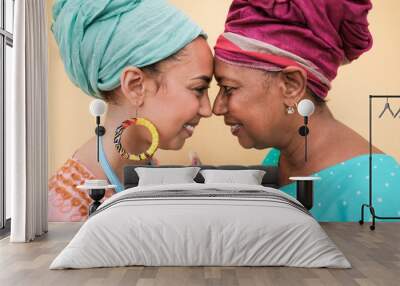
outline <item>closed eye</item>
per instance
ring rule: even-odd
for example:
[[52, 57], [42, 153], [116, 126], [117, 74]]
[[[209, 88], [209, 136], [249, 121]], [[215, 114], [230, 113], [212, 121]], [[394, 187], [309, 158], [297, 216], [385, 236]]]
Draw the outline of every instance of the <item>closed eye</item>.
[[229, 86], [219, 84], [220, 89], [220, 93], [221, 92], [224, 94], [222, 95], [229, 96], [232, 94], [233, 90], [237, 89], [236, 88]]
[[201, 97], [202, 96], [207, 93], [207, 92], [209, 88], [209, 86], [202, 86], [204, 87], [195, 88], [194, 90], [197, 96]]

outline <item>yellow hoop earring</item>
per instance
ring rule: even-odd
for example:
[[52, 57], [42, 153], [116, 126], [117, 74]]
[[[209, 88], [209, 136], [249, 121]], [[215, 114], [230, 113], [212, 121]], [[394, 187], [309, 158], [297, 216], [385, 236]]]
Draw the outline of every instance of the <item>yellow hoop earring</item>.
[[[135, 161], [145, 160], [151, 158], [157, 150], [159, 142], [159, 136], [158, 132], [156, 128], [152, 122], [146, 119], [142, 118], [132, 118], [127, 120], [126, 120], [116, 129], [114, 139], [114, 144], [118, 152], [121, 156], [123, 158]], [[133, 125], [142, 126], [147, 128], [151, 134], [152, 140], [151, 146], [144, 152], [138, 155], [128, 153], [122, 145], [121, 140], [122, 134], [125, 129]]]

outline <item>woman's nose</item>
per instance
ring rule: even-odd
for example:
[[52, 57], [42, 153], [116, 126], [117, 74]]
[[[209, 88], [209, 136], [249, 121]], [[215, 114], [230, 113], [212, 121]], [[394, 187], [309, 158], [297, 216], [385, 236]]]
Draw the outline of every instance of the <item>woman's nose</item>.
[[209, 117], [211, 117], [212, 113], [210, 101], [208, 96], [203, 96], [200, 102], [200, 104], [199, 115], [206, 118]]
[[214, 102], [213, 109], [213, 113], [218, 116], [219, 115], [223, 115], [227, 113], [228, 112], [227, 101], [225, 97], [224, 99], [224, 96], [220, 94], [218, 94]]

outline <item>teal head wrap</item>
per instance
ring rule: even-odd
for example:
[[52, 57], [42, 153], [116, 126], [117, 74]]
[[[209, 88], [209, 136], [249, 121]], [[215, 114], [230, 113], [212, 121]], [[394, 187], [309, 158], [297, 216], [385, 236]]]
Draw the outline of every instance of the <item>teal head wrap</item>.
[[59, 47], [66, 71], [71, 80], [87, 94], [95, 97], [102, 98], [100, 91], [109, 91], [119, 86], [121, 72], [127, 66], [143, 67], [160, 61], [176, 53], [200, 35], [205, 35], [199, 27], [180, 11], [165, 0], [57, 0], [53, 7], [53, 19], [52, 30]]

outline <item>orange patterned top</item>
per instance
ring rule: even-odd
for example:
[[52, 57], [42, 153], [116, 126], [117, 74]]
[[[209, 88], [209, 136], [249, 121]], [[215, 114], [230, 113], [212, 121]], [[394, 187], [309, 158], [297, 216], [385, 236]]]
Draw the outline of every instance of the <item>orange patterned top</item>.
[[[84, 184], [85, 180], [95, 179], [95, 177], [89, 169], [76, 159], [72, 158], [67, 160], [65, 164], [49, 179], [48, 185], [49, 189], [48, 198], [48, 218], [50, 222], [71, 222], [82, 221], [87, 219], [89, 205], [92, 203], [92, 199], [88, 196], [88, 190], [78, 189], [77, 186]], [[111, 197], [114, 193], [114, 190], [110, 189], [106, 189], [105, 198]]]

